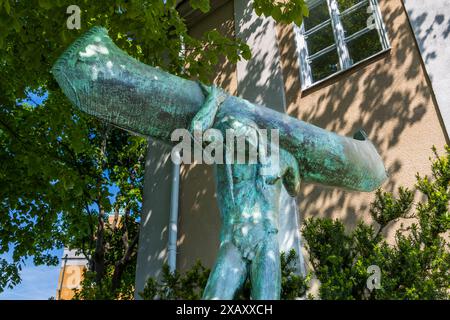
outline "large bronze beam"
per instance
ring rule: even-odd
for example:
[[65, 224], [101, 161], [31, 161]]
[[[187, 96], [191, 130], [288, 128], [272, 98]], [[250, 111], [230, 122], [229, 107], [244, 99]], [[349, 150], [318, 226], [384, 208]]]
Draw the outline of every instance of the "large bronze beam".
[[[205, 98], [198, 83], [172, 75], [160, 69], [146, 65], [131, 57], [115, 45], [104, 28], [94, 27], [70, 46], [56, 62], [52, 71], [63, 91], [74, 105], [88, 113], [122, 128], [160, 140], [166, 143], [171, 143], [170, 136], [175, 129], [183, 128], [187, 129], [194, 116], [204, 103]], [[279, 129], [280, 145], [294, 155], [298, 162], [302, 175], [303, 182], [315, 183], [361, 191], [372, 191], [381, 185], [387, 176], [382, 160], [375, 147], [361, 130], [352, 138], [341, 136], [262, 106], [255, 105], [243, 99], [229, 95], [219, 110], [217, 117], [233, 116], [239, 119], [246, 118], [257, 123], [260, 128]]]

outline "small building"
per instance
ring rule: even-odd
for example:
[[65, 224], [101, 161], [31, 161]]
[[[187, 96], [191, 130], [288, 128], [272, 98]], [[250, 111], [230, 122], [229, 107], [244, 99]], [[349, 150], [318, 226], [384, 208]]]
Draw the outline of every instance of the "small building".
[[67, 248], [64, 248], [63, 255], [61, 259], [61, 268], [59, 276], [56, 297], [57, 300], [70, 300], [73, 298], [76, 289], [81, 289], [81, 284], [85, 270], [87, 269], [88, 264], [88, 260], [81, 254], [77, 254], [77, 250], [71, 250]]
[[[85, 271], [87, 271], [89, 266], [89, 261], [86, 256], [79, 252], [79, 250], [74, 249], [64, 248], [61, 260], [61, 269], [59, 274], [57, 290], [56, 296], [56, 300], [70, 300], [75, 296], [75, 291], [81, 289]], [[108, 224], [111, 225], [119, 223], [124, 213], [124, 209], [119, 209], [119, 214], [116, 221], [115, 213], [108, 213]]]

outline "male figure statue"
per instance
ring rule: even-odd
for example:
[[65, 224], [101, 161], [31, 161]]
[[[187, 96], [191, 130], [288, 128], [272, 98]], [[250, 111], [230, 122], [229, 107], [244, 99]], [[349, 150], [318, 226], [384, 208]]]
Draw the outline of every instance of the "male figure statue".
[[[199, 122], [203, 131], [211, 127], [224, 131], [228, 128], [238, 135], [260, 128], [279, 130], [280, 145], [287, 151], [280, 150], [280, 167], [276, 174], [263, 175], [265, 163], [217, 164], [218, 197], [223, 222], [218, 260], [212, 272], [204, 294], [205, 299], [221, 298], [232, 299], [249, 274], [252, 284], [252, 298], [257, 299], [274, 299], [279, 297], [280, 285], [279, 250], [276, 236], [277, 231], [278, 201], [282, 183], [292, 195], [299, 189], [299, 164], [303, 183], [315, 183], [358, 191], [371, 192], [380, 186], [387, 178], [383, 160], [364, 132], [359, 132], [352, 138], [341, 136], [267, 108], [257, 106], [243, 99], [222, 93], [216, 88], [206, 88], [207, 100], [195, 82], [166, 73], [160, 69], [146, 65], [132, 58], [116, 46], [104, 28], [94, 27], [74, 42], [55, 63], [52, 71], [63, 91], [77, 108], [121, 128], [168, 143], [174, 130], [187, 127], [193, 118], [193, 123]], [[257, 136], [245, 136], [248, 145], [259, 145]]]
[[[226, 130], [232, 130], [235, 136], [245, 137], [246, 150], [258, 150], [258, 163], [228, 163], [216, 165], [216, 178], [219, 206], [221, 210], [222, 225], [218, 257], [209, 278], [203, 295], [203, 299], [233, 299], [249, 275], [250, 279], [252, 299], [279, 299], [281, 287], [280, 254], [277, 234], [278, 230], [279, 199], [283, 183], [291, 197], [298, 193], [300, 186], [300, 176], [297, 161], [290, 153], [281, 149], [278, 157], [279, 163], [277, 171], [268, 174], [270, 166], [275, 165], [270, 161], [263, 161], [260, 156], [265, 151], [257, 133], [259, 129], [255, 123], [247, 119], [238, 119], [230, 117], [216, 117], [221, 101], [221, 94], [217, 88], [202, 86], [207, 96], [205, 103], [193, 120], [203, 130], [212, 127], [220, 130], [223, 136], [227, 137]], [[272, 146], [272, 152], [279, 149]], [[195, 130], [191, 124], [191, 131]]]

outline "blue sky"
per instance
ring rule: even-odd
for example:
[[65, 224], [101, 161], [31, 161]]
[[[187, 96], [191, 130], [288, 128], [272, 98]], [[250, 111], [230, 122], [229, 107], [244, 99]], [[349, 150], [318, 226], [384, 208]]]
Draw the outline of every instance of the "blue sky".
[[36, 90], [36, 91], [29, 90], [28, 92], [27, 90], [27, 97], [26, 99], [17, 101], [18, 106], [24, 104], [22, 103], [27, 103], [33, 106], [36, 106], [42, 104], [48, 97], [48, 93], [49, 92], [45, 91], [40, 92], [40, 90]]
[[[60, 265], [51, 267], [45, 266], [35, 266], [30, 258], [28, 259], [20, 274], [22, 279], [21, 283], [12, 289], [5, 289], [5, 291], [0, 294], [0, 300], [47, 300], [48, 298], [56, 296], [57, 284], [59, 275]], [[52, 253], [61, 258], [63, 250], [62, 249], [53, 251]], [[10, 260], [11, 253], [0, 255], [0, 257]]]

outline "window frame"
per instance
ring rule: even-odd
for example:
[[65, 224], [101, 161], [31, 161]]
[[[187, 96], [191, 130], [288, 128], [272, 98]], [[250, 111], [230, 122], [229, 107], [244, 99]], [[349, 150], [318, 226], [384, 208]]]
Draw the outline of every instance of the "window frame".
[[[340, 13], [337, 0], [309, 0], [306, 5], [312, 6], [321, 2], [326, 1], [328, 7], [330, 18], [315, 26], [306, 32], [304, 23], [300, 26], [294, 24], [294, 28], [297, 47], [300, 71], [301, 89], [306, 90], [342, 73], [350, 69], [390, 50], [391, 48], [386, 29], [377, 0], [362, 0]], [[347, 43], [373, 30], [374, 29], [367, 26], [346, 38], [341, 17], [361, 8], [367, 4], [372, 7], [373, 16], [380, 40], [382, 50], [360, 61], [353, 63], [348, 50]], [[320, 80], [314, 81], [313, 78], [310, 64], [312, 60], [317, 58], [337, 48], [340, 70], [333, 73]], [[308, 52], [307, 41], [308, 35], [312, 34], [331, 22], [335, 42], [333, 44], [316, 52], [310, 56]]]

